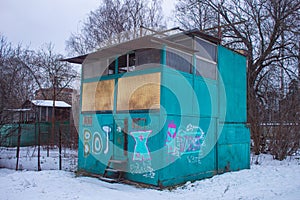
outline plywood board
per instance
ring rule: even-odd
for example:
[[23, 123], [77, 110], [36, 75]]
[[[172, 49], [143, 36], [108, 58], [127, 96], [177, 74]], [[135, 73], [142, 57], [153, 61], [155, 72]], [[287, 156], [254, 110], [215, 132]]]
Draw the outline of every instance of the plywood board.
[[83, 83], [82, 100], [82, 111], [103, 111], [112, 110], [113, 106], [114, 80], [107, 80], [103, 81], [88, 83]]
[[156, 109], [160, 109], [160, 73], [154, 73], [152, 74], [148, 74], [136, 76], [120, 78], [118, 82], [118, 89], [117, 106], [117, 110], [133, 110]]

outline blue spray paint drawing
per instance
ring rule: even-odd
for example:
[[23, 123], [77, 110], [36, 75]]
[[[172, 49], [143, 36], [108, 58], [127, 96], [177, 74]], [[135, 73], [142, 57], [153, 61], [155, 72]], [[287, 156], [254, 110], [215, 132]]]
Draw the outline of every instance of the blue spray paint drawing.
[[166, 145], [168, 150], [168, 153], [172, 155], [179, 156], [186, 154], [198, 153], [200, 152], [205, 140], [206, 134], [201, 128], [197, 126], [193, 126], [192, 124], [188, 124], [186, 128], [179, 128], [178, 133], [176, 127], [178, 126], [172, 122], [168, 124], [168, 125], [166, 141]]
[[176, 144], [176, 123], [175, 125], [172, 121], [172, 123], [168, 124], [167, 136], [166, 140], [166, 144], [168, 148], [166, 149], [168, 149], [168, 153], [175, 154], [177, 149]]
[[151, 130], [149, 131], [135, 131], [130, 133], [133, 137], [135, 141], [135, 144], [133, 158], [134, 161], [140, 161], [151, 160], [151, 159], [148, 147], [147, 146], [147, 141], [149, 136], [152, 132]]
[[201, 148], [204, 144], [205, 137], [206, 135], [204, 131], [199, 127], [197, 126], [193, 126], [192, 124], [188, 124], [190, 125], [187, 125], [186, 130], [180, 130], [179, 133], [181, 140], [180, 145], [179, 149], [180, 147], [181, 156], [182, 154], [199, 153], [201, 149]]

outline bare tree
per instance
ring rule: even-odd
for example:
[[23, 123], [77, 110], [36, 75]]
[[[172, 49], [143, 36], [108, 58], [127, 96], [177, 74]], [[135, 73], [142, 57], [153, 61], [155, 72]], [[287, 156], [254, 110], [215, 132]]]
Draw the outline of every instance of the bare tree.
[[[210, 10], [220, 14], [220, 24], [222, 28], [222, 41], [224, 45], [237, 50], [243, 50], [247, 56], [247, 73], [248, 79], [247, 83], [248, 89], [247, 98], [248, 106], [248, 122], [251, 123], [251, 135], [254, 142], [254, 151], [256, 154], [260, 153], [260, 146], [262, 139], [262, 132], [258, 128], [262, 119], [262, 113], [264, 106], [264, 102], [266, 97], [264, 93], [264, 82], [274, 67], [282, 69], [284, 73], [276, 73], [277, 77], [281, 76], [288, 81], [297, 74], [297, 56], [299, 36], [300, 12], [300, 2], [292, 0], [260, 0], [256, 1], [252, 0], [223, 0], [218, 2], [214, 1], [188, 0], [184, 0], [185, 4], [176, 4], [179, 6], [186, 5], [181, 9], [193, 7], [196, 11], [200, 4], [203, 10]], [[200, 12], [199, 13], [193, 12], [194, 18], [200, 21], [204, 18], [206, 13]], [[195, 19], [192, 24], [197, 28], [202, 28], [196, 26]], [[279, 78], [273, 84], [280, 82]], [[191, 25], [187, 23], [188, 28]]]
[[[61, 54], [57, 54], [53, 51], [54, 47], [52, 44], [45, 44], [43, 48], [38, 51], [35, 56], [34, 63], [30, 67], [32, 72], [34, 72], [35, 79], [40, 87], [39, 89], [46, 88], [51, 88], [53, 93], [51, 100], [53, 100], [52, 113], [52, 120], [51, 139], [51, 143], [54, 144], [55, 130], [55, 102], [57, 99], [58, 95], [62, 92], [64, 88], [71, 87], [72, 83], [79, 74], [74, 70], [73, 66], [68, 63], [59, 61], [64, 57]], [[48, 96], [44, 92], [44, 90], [40, 90], [45, 98]]]
[[[54, 137], [55, 123], [55, 100], [65, 87], [71, 87], [73, 81], [78, 75], [77, 71], [68, 63], [59, 61], [64, 57], [61, 55], [53, 52], [53, 44], [45, 44], [39, 51], [34, 51], [24, 48], [20, 45], [14, 47], [4, 36], [0, 35], [0, 114], [0, 129], [3, 124], [15, 122], [19, 123], [17, 130], [6, 130], [5, 138], [1, 133], [0, 138], [0, 144], [6, 141], [8, 137], [18, 137], [18, 146], [17, 155], [19, 151], [21, 136], [21, 113], [19, 109], [15, 112], [17, 108], [21, 108], [24, 102], [34, 98], [34, 93], [37, 89], [50, 88], [54, 92], [50, 99], [53, 99], [52, 124], [52, 138]], [[40, 90], [46, 100], [48, 95], [44, 93], [44, 90]], [[11, 117], [15, 113], [19, 114], [19, 116]], [[39, 138], [38, 151], [40, 147], [40, 133]], [[38, 120], [38, 124], [40, 132], [40, 125]], [[40, 163], [38, 163], [39, 169], [40, 171]]]
[[[58, 138], [61, 138], [61, 130], [58, 135], [56, 133], [55, 122], [56, 124], [55, 113], [55, 103], [58, 97], [64, 88], [71, 87], [73, 82], [78, 75], [77, 71], [75, 70], [73, 66], [68, 63], [59, 61], [63, 59], [63, 55], [57, 54], [53, 51], [54, 47], [52, 43], [48, 44], [44, 44], [40, 50], [36, 51], [29, 62], [23, 62], [24, 67], [28, 70], [34, 79], [36, 84], [44, 99], [49, 99], [48, 94], [46, 94], [44, 88], [48, 88], [52, 90], [52, 95], [51, 100], [53, 100], [52, 111], [51, 135], [50, 141], [51, 145], [55, 145], [54, 140], [55, 136], [58, 136]], [[59, 156], [61, 161], [61, 143], [59, 143]], [[48, 148], [47, 154], [49, 157], [49, 143]], [[61, 162], [58, 163], [61, 170]], [[40, 133], [39, 135], [39, 144], [40, 142]], [[39, 125], [39, 132], [40, 130], [40, 123]], [[39, 152], [39, 145], [38, 150]], [[61, 140], [58, 141], [61, 142]]]
[[184, 0], [182, 1], [178, 1], [178, 2], [175, 6], [175, 17], [177, 22], [186, 29], [192, 29], [196, 28], [200, 30], [204, 30], [210, 28], [216, 27], [218, 24], [218, 12], [217, 12], [213, 9], [208, 6], [205, 0]]
[[23, 60], [29, 59], [28, 55], [30, 51], [26, 49], [24, 49], [19, 45], [15, 47], [10, 43], [7, 40], [4, 36], [0, 35], [0, 100], [0, 121], [3, 121], [3, 123], [8, 123], [4, 119], [8, 113], [9, 109], [20, 108], [24, 101], [32, 97], [34, 89], [35, 88], [33, 83], [31, 74], [27, 70], [23, 68]]
[[157, 27], [165, 25], [162, 14], [161, 4], [161, 0], [102, 0], [102, 4], [95, 10], [90, 12], [89, 16], [83, 24], [83, 26], [79, 33], [73, 33], [67, 41], [67, 48], [71, 54], [84, 54], [88, 52], [96, 50], [104, 45], [104, 42], [115, 43], [119, 43], [119, 42], [137, 37], [139, 33], [139, 28], [141, 25], [149, 27]]
[[[15, 47], [2, 35], [0, 35], [0, 99], [0, 145], [7, 145], [8, 138], [17, 137], [17, 150], [16, 155], [17, 159], [16, 166], [16, 170], [18, 170], [19, 154], [21, 139], [21, 124], [22, 114], [21, 110], [19, 110], [26, 99], [32, 97], [33, 93], [33, 83], [31, 75], [27, 70], [23, 68], [22, 61], [28, 58], [28, 50], [24, 49], [19, 45]], [[18, 123], [18, 126], [11, 126], [11, 125], [4, 127], [5, 124], [17, 123]]]

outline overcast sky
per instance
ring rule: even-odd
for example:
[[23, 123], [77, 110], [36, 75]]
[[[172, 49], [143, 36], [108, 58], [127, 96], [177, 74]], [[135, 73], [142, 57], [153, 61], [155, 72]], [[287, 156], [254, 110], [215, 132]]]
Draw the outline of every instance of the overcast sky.
[[[22, 43], [24, 46], [28, 44], [30, 48], [35, 49], [39, 48], [42, 44], [52, 42], [55, 46], [55, 50], [59, 53], [66, 54], [65, 49], [65, 41], [69, 38], [70, 34], [78, 31], [80, 27], [80, 22], [84, 21], [89, 13], [100, 5], [100, 0], [0, 0], [0, 33], [6, 36], [8, 40], [14, 44]], [[163, 9], [169, 16], [174, 6], [173, 0], [164, 0]]]

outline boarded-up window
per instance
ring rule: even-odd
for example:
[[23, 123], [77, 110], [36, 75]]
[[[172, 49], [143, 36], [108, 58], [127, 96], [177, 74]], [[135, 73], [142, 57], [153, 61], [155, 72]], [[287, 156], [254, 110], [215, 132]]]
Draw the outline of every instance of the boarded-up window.
[[82, 95], [82, 111], [111, 111], [113, 108], [114, 85], [114, 80], [106, 80], [104, 81], [95, 82], [89, 83], [85, 83], [83, 84]]
[[117, 108], [118, 111], [127, 110], [137, 110], [160, 109], [160, 73], [149, 74], [129, 77], [120, 78], [118, 82]]

